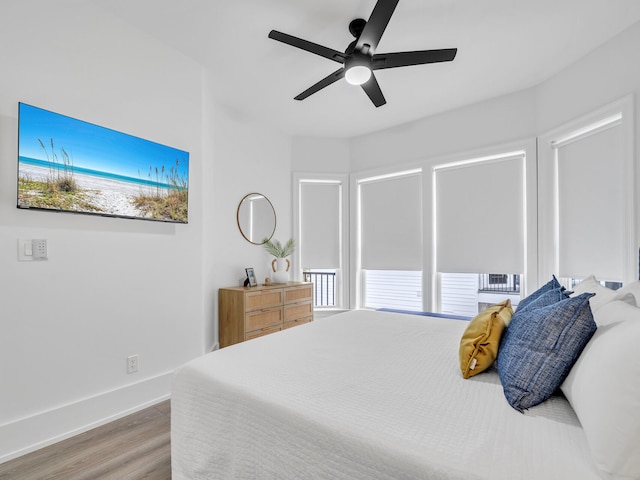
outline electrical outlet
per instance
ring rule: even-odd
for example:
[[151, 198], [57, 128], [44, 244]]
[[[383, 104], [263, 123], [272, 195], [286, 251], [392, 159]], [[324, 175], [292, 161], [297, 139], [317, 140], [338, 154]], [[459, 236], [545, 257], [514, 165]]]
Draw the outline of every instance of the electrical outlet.
[[138, 354], [127, 357], [127, 373], [129, 374], [136, 373], [138, 370]]

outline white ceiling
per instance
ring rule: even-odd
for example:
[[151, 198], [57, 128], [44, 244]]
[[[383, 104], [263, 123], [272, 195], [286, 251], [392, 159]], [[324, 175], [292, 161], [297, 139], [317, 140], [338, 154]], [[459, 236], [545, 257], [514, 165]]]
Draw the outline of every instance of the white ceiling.
[[376, 109], [361, 88], [339, 81], [303, 101], [294, 101], [293, 97], [338, 68], [337, 63], [267, 38], [271, 28], [342, 51], [353, 40], [347, 26], [353, 18], [368, 18], [376, 2], [371, 0], [88, 0], [210, 68], [216, 101], [240, 115], [267, 123], [289, 134], [308, 136], [351, 137], [387, 128], [430, 115], [536, 85], [563, 69], [640, 19], [640, 0], [400, 0], [376, 53], [458, 47], [458, 54], [454, 62], [389, 69], [375, 72], [388, 104]]

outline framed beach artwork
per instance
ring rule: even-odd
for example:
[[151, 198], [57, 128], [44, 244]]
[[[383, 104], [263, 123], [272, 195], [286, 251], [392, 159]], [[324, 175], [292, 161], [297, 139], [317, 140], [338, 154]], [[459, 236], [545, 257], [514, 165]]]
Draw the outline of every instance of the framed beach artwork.
[[153, 142], [19, 102], [18, 141], [18, 208], [44, 210], [179, 223], [188, 223], [188, 199], [189, 153], [181, 150]]

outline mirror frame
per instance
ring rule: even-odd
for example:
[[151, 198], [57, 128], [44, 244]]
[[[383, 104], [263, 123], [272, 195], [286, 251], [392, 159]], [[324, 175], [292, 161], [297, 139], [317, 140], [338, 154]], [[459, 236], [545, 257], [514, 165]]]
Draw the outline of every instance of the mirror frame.
[[251, 192], [243, 197], [239, 203], [237, 208], [236, 217], [238, 228], [243, 238], [252, 244], [257, 245], [263, 245], [264, 242], [255, 242], [250, 239], [245, 233], [242, 228], [240, 221], [240, 211], [243, 204], [248, 198], [254, 195], [258, 195], [262, 197], [267, 201], [273, 212], [273, 228], [270, 234], [264, 236], [270, 240], [273, 236], [275, 232], [277, 224], [277, 217], [275, 209], [272, 203], [266, 195], [256, 192]]

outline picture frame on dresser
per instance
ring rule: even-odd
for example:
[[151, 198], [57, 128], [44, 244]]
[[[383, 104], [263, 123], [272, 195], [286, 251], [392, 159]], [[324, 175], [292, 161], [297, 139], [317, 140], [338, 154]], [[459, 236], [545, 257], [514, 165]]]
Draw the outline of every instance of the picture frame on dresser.
[[257, 286], [257, 281], [255, 276], [254, 269], [251, 267], [246, 267], [245, 270], [247, 279], [246, 280], [244, 286], [255, 287]]

